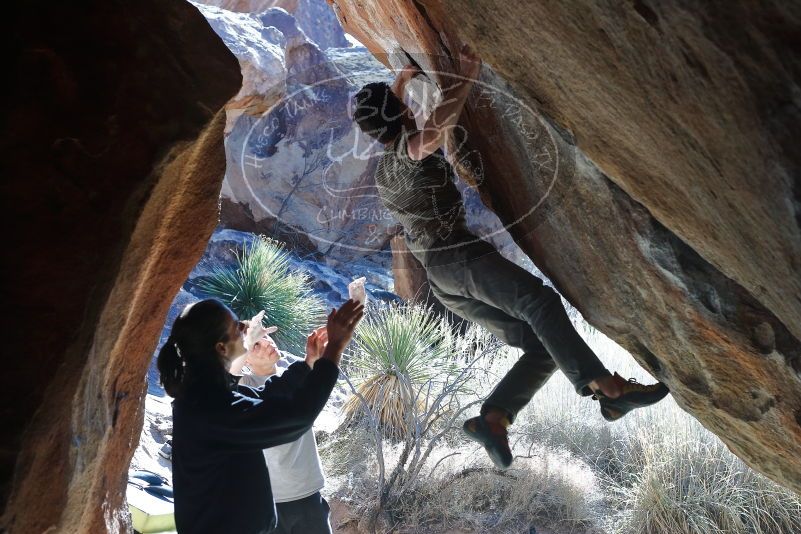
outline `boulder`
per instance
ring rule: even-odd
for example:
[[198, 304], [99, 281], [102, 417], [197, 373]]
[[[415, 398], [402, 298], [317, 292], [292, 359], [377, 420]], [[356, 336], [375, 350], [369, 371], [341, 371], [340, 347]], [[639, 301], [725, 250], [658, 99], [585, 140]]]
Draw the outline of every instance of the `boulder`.
[[[286, 91], [285, 79], [284, 50], [286, 38], [278, 28], [265, 24], [255, 16], [231, 12], [220, 8], [196, 4], [216, 32], [239, 60], [243, 81], [240, 91], [227, 105], [227, 118], [226, 133], [231, 130], [241, 114], [259, 116], [266, 112], [282, 98]], [[274, 10], [281, 12], [291, 19], [283, 10]]]
[[272, 8], [280, 8], [293, 15], [297, 20], [298, 25], [305, 35], [321, 49], [346, 47], [351, 46], [333, 12], [327, 4], [326, 0], [201, 0], [196, 3], [219, 7], [225, 10], [234, 12], [255, 14], [264, 12]]
[[129, 2], [113, 0], [70, 4], [55, 2], [16, 5], [10, 10], [6, 109], [2, 142], [4, 228], [15, 260], [3, 277], [4, 302], [12, 312], [5, 354], [15, 355], [3, 377], [2, 482], [3, 510], [0, 527], [3, 532], [118, 532], [130, 529], [124, 502], [127, 469], [141, 428], [148, 365], [171, 300], [201, 254], [217, 220], [217, 208], [225, 161], [223, 146], [224, 105], [239, 89], [242, 80], [236, 61], [194, 6], [180, 0]]
[[398, 69], [412, 57], [441, 85], [458, 67], [458, 50], [468, 42], [485, 62], [480, 78], [460, 122], [467, 139], [451, 141], [451, 159], [532, 260], [589, 322], [629, 350], [646, 369], [669, 385], [678, 403], [717, 435], [748, 464], [782, 484], [801, 492], [801, 196], [801, 153], [794, 147], [801, 135], [801, 111], [797, 91], [801, 69], [798, 41], [801, 13], [794, 5], [781, 2], [688, 3], [639, 1], [612, 5], [599, 1], [506, 3], [495, 0], [440, 2], [332, 0], [342, 26], [387, 65]]
[[235, 13], [215, 7], [199, 5], [215, 30], [240, 60], [245, 81], [242, 91], [228, 107], [230, 134], [226, 141], [228, 164], [222, 198], [222, 223], [226, 227], [268, 235], [286, 243], [302, 254], [313, 253], [346, 262], [383, 253], [389, 258], [388, 244], [395, 225], [376, 196], [372, 178], [376, 163], [373, 158], [352, 156], [357, 148], [370, 145], [349, 119], [350, 96], [360, 88], [362, 79], [387, 79], [388, 71], [363, 48], [320, 49], [299, 26], [296, 18], [280, 7], [257, 13]]

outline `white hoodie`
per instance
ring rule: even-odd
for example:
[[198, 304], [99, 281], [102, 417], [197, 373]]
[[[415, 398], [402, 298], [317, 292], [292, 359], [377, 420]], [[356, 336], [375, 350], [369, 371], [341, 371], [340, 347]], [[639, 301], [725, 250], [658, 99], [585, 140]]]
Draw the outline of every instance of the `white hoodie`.
[[[305, 498], [321, 490], [324, 486], [325, 482], [314, 436], [313, 429], [309, 429], [306, 433], [293, 442], [263, 450], [269, 473], [273, 496], [276, 503], [288, 502]], [[252, 374], [246, 374], [241, 377], [239, 384], [252, 387], [261, 387], [269, 377]], [[278, 376], [283, 370], [279, 369]]]

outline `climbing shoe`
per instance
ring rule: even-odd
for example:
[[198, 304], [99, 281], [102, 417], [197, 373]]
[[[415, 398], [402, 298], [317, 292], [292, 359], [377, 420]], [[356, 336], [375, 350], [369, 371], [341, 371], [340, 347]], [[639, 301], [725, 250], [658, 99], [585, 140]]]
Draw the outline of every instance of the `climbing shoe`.
[[478, 416], [465, 421], [463, 425], [463, 432], [470, 439], [483, 445], [494, 465], [500, 469], [507, 469], [511, 464], [513, 459], [508, 440], [508, 434], [505, 427], [510, 423], [505, 424], [499, 423], [488, 423], [483, 416]]
[[600, 391], [596, 391], [592, 398], [599, 401], [602, 415], [606, 420], [611, 422], [620, 419], [630, 411], [637, 408], [647, 407], [663, 399], [670, 391], [664, 383], [646, 385], [640, 384], [634, 378], [627, 381], [615, 373], [615, 378], [621, 382], [621, 395], [615, 399], [604, 396]]

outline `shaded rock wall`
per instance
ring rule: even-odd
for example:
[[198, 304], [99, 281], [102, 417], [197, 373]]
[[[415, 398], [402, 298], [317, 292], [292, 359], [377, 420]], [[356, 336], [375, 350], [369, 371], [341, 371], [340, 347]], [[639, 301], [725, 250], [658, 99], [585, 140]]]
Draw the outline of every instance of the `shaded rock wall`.
[[12, 71], [6, 86], [2, 157], [7, 169], [3, 185], [3, 212], [9, 250], [14, 250], [13, 261], [2, 278], [4, 300], [13, 312], [5, 353], [16, 355], [4, 375], [2, 459], [4, 509], [0, 529], [7, 532], [115, 532], [126, 529], [123, 499], [127, 467], [141, 427], [146, 369], [171, 299], [200, 255], [217, 219], [218, 196], [224, 171], [222, 107], [242, 84], [236, 61], [194, 7], [183, 1], [141, 1], [85, 2], [78, 6], [54, 2], [14, 7], [8, 22], [13, 46], [8, 49], [7, 66]]
[[480, 155], [480, 166], [460, 167], [461, 176], [478, 187], [483, 199], [500, 217], [521, 247], [591, 323], [624, 346], [652, 373], [669, 384], [677, 401], [751, 465], [786, 486], [801, 492], [801, 319], [801, 175], [796, 144], [801, 128], [798, 93], [801, 10], [796, 3], [744, 3], [637, 2], [612, 5], [595, 1], [506, 3], [491, 0], [442, 2], [333, 0], [333, 7], [344, 27], [388, 65], [399, 68], [410, 53], [436, 81], [444, 78], [432, 71], [452, 72], [461, 43], [470, 43], [486, 63], [461, 122], [468, 134], [466, 148]]

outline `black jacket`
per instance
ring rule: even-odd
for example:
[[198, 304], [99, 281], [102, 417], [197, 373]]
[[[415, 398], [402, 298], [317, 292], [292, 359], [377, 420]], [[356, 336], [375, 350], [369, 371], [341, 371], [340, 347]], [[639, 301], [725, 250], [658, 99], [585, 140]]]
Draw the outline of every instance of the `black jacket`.
[[319, 359], [312, 370], [303, 362], [294, 363], [279, 377], [271, 377], [262, 389], [236, 386], [236, 379], [231, 376], [231, 389], [204, 390], [199, 386], [189, 389], [173, 403], [173, 445], [172, 454], [176, 525], [179, 534], [261, 534], [271, 531], [277, 522], [266, 464], [261, 449], [292, 442], [297, 439], [309, 429], [324, 406], [338, 378], [338, 366], [327, 360]]

